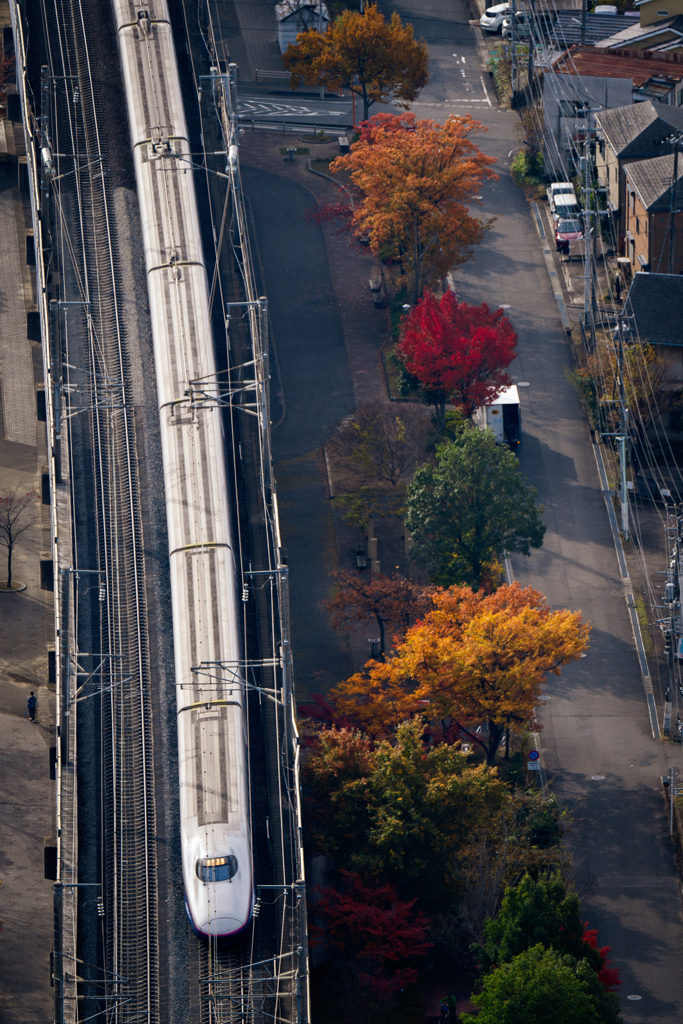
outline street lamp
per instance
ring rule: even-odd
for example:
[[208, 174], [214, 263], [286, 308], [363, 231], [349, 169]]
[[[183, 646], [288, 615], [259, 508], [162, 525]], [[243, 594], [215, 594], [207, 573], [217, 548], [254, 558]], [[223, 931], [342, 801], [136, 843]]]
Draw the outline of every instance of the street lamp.
[[371, 658], [377, 658], [380, 653], [381, 638], [377, 637], [378, 638], [368, 638], [368, 641], [371, 646]]

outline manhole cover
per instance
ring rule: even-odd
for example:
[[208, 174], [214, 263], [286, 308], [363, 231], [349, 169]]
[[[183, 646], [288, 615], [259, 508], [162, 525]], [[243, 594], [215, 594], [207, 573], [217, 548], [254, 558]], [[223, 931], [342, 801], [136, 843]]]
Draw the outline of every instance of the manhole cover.
[[595, 775], [590, 778], [594, 781], [603, 781], [606, 777], [602, 775]]
[[642, 996], [637, 994], [632, 994], [627, 996], [627, 1000], [634, 1001], [640, 1001], [642, 998]]
[[530, 382], [522, 381], [524, 382], [517, 382], [517, 387], [526, 387], [530, 386]]

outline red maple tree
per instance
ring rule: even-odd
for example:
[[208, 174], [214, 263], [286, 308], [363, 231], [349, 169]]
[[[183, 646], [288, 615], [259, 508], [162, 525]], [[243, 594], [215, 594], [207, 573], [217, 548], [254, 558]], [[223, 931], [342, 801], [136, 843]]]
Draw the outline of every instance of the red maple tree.
[[345, 888], [340, 892], [331, 887], [317, 889], [314, 910], [324, 921], [324, 934], [333, 952], [357, 961], [358, 979], [362, 988], [368, 988], [375, 999], [383, 1001], [393, 998], [400, 990], [417, 981], [418, 973], [415, 967], [407, 966], [406, 962], [425, 955], [433, 944], [426, 941], [430, 921], [422, 912], [413, 912], [414, 901], [398, 900], [395, 886], [390, 883], [366, 886], [356, 872], [341, 871]]
[[606, 957], [610, 951], [611, 947], [607, 946], [603, 947], [598, 947], [598, 929], [588, 929], [588, 922], [584, 922], [583, 942], [591, 949], [596, 950], [602, 962], [600, 969], [596, 973], [606, 992], [616, 992], [621, 984], [620, 972], [619, 968], [609, 966], [613, 962]]
[[448, 290], [438, 302], [431, 293], [426, 293], [405, 319], [399, 344], [396, 353], [408, 373], [439, 411], [441, 426], [444, 422], [446, 400], [457, 401], [469, 418], [479, 406], [491, 403], [513, 381], [505, 371], [515, 357], [517, 337], [509, 321], [500, 309], [492, 310], [485, 304], [478, 306], [460, 302], [452, 291]]

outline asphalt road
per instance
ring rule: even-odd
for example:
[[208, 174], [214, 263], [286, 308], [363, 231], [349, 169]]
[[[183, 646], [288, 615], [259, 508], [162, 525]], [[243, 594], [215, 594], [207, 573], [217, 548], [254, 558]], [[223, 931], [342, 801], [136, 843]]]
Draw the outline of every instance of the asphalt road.
[[352, 124], [352, 103], [348, 95], [341, 99], [326, 98], [322, 100], [308, 95], [301, 95], [283, 87], [266, 91], [253, 92], [240, 88], [237, 101], [238, 114], [240, 118], [262, 122], [301, 124], [311, 124], [338, 125], [342, 128]]
[[[541, 751], [553, 790], [570, 804], [574, 818], [570, 836], [586, 917], [622, 971], [621, 1005], [624, 1021], [672, 1024], [680, 1020], [682, 999], [680, 885], [667, 830], [659, 777], [665, 772], [671, 749], [651, 740], [644, 695], [586, 421], [566, 375], [569, 365], [567, 345], [527, 202], [509, 176], [510, 155], [519, 145], [516, 115], [496, 108], [463, 0], [412, 0], [380, 4], [388, 15], [395, 8], [431, 46], [431, 80], [413, 107], [417, 115], [441, 120], [451, 113], [472, 112], [488, 130], [476, 139], [484, 150], [498, 158], [499, 180], [482, 187], [481, 213], [498, 218], [471, 263], [455, 272], [457, 294], [466, 301], [510, 304], [509, 314], [520, 338], [513, 378], [530, 383], [522, 392], [524, 438], [521, 456], [522, 469], [538, 488], [546, 510], [547, 533], [544, 547], [529, 558], [513, 558], [515, 576], [545, 593], [551, 607], [580, 609], [594, 627], [588, 657], [547, 682], [547, 703], [542, 711]], [[285, 217], [286, 204], [303, 204], [302, 193], [248, 171], [244, 183], [253, 201], [282, 374], [288, 415], [273, 434], [281, 496], [308, 512], [288, 528], [298, 559], [309, 559], [297, 585], [312, 588], [311, 614], [295, 624], [297, 661], [306, 671], [324, 674], [343, 651], [316, 645], [323, 632], [315, 599], [325, 585], [316, 564], [331, 542], [320, 485], [313, 482], [312, 454], [330, 425], [352, 406], [351, 390], [334, 316], [318, 331], [302, 297], [310, 291], [320, 316], [326, 318], [322, 294], [330, 295], [328, 268], [318, 240]], [[301, 295], [301, 324], [284, 322], [292, 293]], [[268, 102], [302, 102], [314, 112], [322, 108], [317, 100], [271, 96]]]
[[[498, 157], [499, 180], [482, 187], [482, 213], [498, 217], [472, 262], [455, 272], [456, 291], [466, 301], [510, 304], [509, 315], [519, 335], [518, 357], [511, 369], [514, 379], [530, 383], [522, 391], [523, 441], [520, 462], [544, 502], [547, 532], [543, 548], [528, 558], [512, 558], [515, 577], [545, 593], [552, 608], [580, 609], [593, 626], [589, 656], [548, 681], [548, 701], [541, 713], [541, 750], [553, 791], [569, 802], [575, 819], [568, 840], [573, 849], [585, 913], [622, 972], [621, 1005], [625, 1022], [680, 1022], [682, 1000], [680, 883], [669, 838], [659, 777], [666, 772], [672, 749], [652, 740], [637, 660], [586, 420], [568, 378], [569, 354], [529, 207], [509, 175], [510, 152], [519, 146], [516, 115], [480, 102], [470, 109], [489, 130], [478, 141], [484, 151]], [[419, 115], [440, 118], [463, 109], [463, 92], [475, 98], [477, 81], [482, 72], [468, 10], [462, 0], [415, 1], [381, 6], [398, 10], [429, 43], [432, 54], [432, 79], [414, 108]]]

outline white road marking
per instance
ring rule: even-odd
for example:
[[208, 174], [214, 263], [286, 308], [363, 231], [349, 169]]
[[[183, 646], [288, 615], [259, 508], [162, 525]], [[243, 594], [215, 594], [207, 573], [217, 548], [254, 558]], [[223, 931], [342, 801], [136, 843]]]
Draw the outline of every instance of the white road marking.
[[347, 110], [337, 110], [329, 108], [315, 110], [303, 105], [295, 104], [287, 104], [246, 100], [242, 99], [237, 103], [238, 114], [242, 116], [249, 115], [288, 117], [308, 117], [321, 118], [328, 115], [335, 116], [341, 116], [346, 114]]
[[492, 104], [484, 82], [483, 75], [480, 75], [481, 82], [485, 97], [486, 97], [486, 101], [491, 108]]

